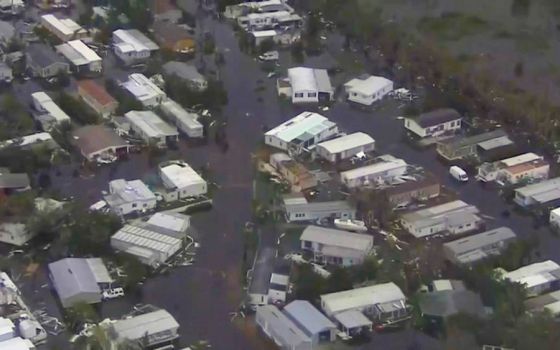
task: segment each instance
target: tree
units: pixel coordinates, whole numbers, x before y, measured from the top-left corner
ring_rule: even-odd
[[[72,119],[83,125],[92,124],[97,124],[99,121],[99,116],[92,111],[89,106],[65,92],[61,92],[58,97],[57,101],[60,108],[66,112]]]
[[[354,270],[354,278],[353,276],[354,281],[359,283],[375,279],[378,271],[379,265],[377,261],[374,257],[367,257],[362,264],[357,266]]]
[[[327,278],[323,293],[331,293],[346,290],[352,289],[353,285],[351,275],[347,269],[340,267],[336,267],[332,271],[330,276]]]
[[[296,299],[300,299],[304,300],[313,301],[317,300],[323,292],[325,284],[325,280],[321,276],[314,272],[312,266],[309,264],[298,265],[296,270],[294,282],[295,288],[295,292],[294,292]]]
[[[71,307],[66,310],[65,315],[65,322],[69,328],[74,331],[78,331],[83,324],[88,323],[95,323],[99,321],[99,317],[96,311],[93,306],[84,302],[80,302],[75,304]]]

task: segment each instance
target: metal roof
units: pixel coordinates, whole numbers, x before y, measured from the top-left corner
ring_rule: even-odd
[[[386,78],[378,76],[369,76],[365,79],[359,78],[355,78],[351,80],[344,84],[345,88],[357,93],[361,94],[365,96],[370,96],[390,85],[394,84],[392,81]]]
[[[176,128],[167,123],[152,111],[139,111],[133,110],[125,113],[125,117],[130,123],[135,125],[146,135],[150,138],[157,138],[173,136],[177,136],[178,132]]]
[[[101,258],[87,258],[86,261],[94,276],[97,283],[109,283],[114,282],[110,275],[106,267]]]
[[[58,123],[68,121],[70,121],[70,117],[51,99],[49,95],[42,91],[31,94],[33,100],[39,104],[42,109],[40,112],[45,112]]]
[[[514,144],[514,142],[507,136],[504,136],[500,137],[485,141],[478,143],[478,146],[484,150],[489,150]]]
[[[66,258],[49,264],[48,267],[54,286],[61,300],[68,299],[82,293],[99,293],[101,298],[101,290],[96,281],[96,276],[93,272],[90,265],[86,259],[78,258]]]
[[[137,340],[141,339],[144,337],[150,337],[163,332],[168,332],[172,338],[171,334],[174,334],[179,325],[173,316],[165,310],[158,310],[152,312],[117,321],[111,325],[112,330],[120,339]]]
[[[166,96],[165,92],[162,90],[149,79],[142,74],[138,73],[134,73],[129,75],[129,79],[121,85],[132,94],[136,98],[140,101],[144,101],[159,96]]]
[[[316,226],[307,226],[300,237],[300,241],[305,241],[316,242],[324,246],[332,246],[350,249],[365,252],[369,251],[373,243],[373,236],[365,234],[361,234],[340,230]]]
[[[206,184],[206,181],[193,169],[187,163],[183,162],[175,162],[165,166],[160,167],[161,173],[165,175],[168,180],[171,181],[176,188],[179,189],[189,186],[199,184]]]
[[[154,42],[138,30],[136,29],[130,29],[126,30],[122,29],[119,29],[113,32],[113,36],[117,38],[122,42],[128,45],[135,51],[146,51],[144,50],[153,51],[158,50],[159,46]]]
[[[48,14],[41,16],[41,20],[45,21],[61,32],[63,35],[67,36],[71,35],[75,33],[83,33],[86,31],[81,26],[69,18],[64,18],[60,19],[52,14]]]
[[[531,287],[553,281],[559,280],[560,266],[555,262],[551,260],[540,262],[524,266],[516,270],[511,271],[504,274],[502,278],[519,283],[527,287]]]
[[[311,343],[311,339],[301,330],[285,315],[274,305],[266,305],[257,307],[257,319],[266,319],[267,328],[273,335],[276,341],[280,341],[283,348],[295,349],[299,349],[302,343]]]
[[[355,179],[359,179],[377,174],[385,174],[389,172],[394,170],[401,169],[406,170],[407,164],[404,160],[400,159],[394,159],[387,161],[382,161],[369,165],[346,171],[340,173],[341,179],[347,181],[351,181]]]
[[[417,124],[423,128],[431,127],[452,121],[457,120],[461,120],[462,118],[459,113],[455,110],[450,108],[443,108],[434,110],[424,113],[420,114],[417,118],[410,118],[415,120]]]
[[[474,219],[476,215],[479,211],[477,207],[468,204],[460,200],[456,200],[436,206],[430,207],[401,215],[402,220],[417,227],[426,227],[434,225],[439,222],[445,221],[450,222],[458,222],[462,220],[467,222],[472,219]]]
[[[422,314],[431,316],[448,317],[460,313],[465,313],[478,316],[483,316],[485,312],[481,297],[477,293],[467,290],[446,290],[435,292],[425,293],[420,295],[419,305]]]
[[[80,40],[75,40],[56,46],[56,50],[69,60],[72,64],[76,66],[80,66],[89,64],[93,62],[98,62],[102,60],[93,50],[86,45]]]
[[[293,91],[333,91],[329,76],[325,69],[317,69],[305,67],[296,67],[288,69],[288,77]],[[262,15],[261,13],[256,15]]]
[[[303,300],[295,300],[285,306],[283,311],[286,316],[290,319],[306,334],[311,337],[314,335],[329,329],[334,329],[337,327],[331,321],[307,301]]]
[[[170,61],[165,63],[162,67],[165,74],[170,75],[175,75],[180,78],[186,80],[199,80],[206,81],[206,79],[203,75],[199,73],[198,69],[193,65],[178,61]]]
[[[346,211],[355,211],[355,207],[354,209],[349,202],[344,200],[338,201],[312,202],[304,202],[300,199],[291,197],[284,200],[284,204],[286,211],[291,212],[306,212],[319,213],[323,212]]]
[[[149,220],[146,223],[149,225],[161,228],[172,231],[178,233],[185,234],[190,225],[190,217],[186,215],[178,213],[170,212],[158,212],[151,216]]]
[[[485,248],[494,246],[502,242],[506,242],[517,238],[516,234],[508,227],[500,227],[495,229],[490,230],[446,243],[444,243],[444,247],[452,252],[458,260],[466,263],[478,260],[487,257],[487,254],[484,252]]]
[[[321,132],[330,128],[336,124],[330,121],[325,117],[317,113],[311,112],[302,112],[302,113],[272,129],[265,133],[266,136],[274,136],[287,143],[288,143],[307,133],[315,135],[321,133]]]
[[[351,134],[340,137],[327,141],[318,144],[317,147],[325,148],[328,152],[333,154],[338,153],[360,147],[376,143],[372,137],[365,133],[361,132],[357,132]]]
[[[203,128],[202,124],[198,120],[198,116],[196,113],[188,112],[176,102],[170,99],[168,99],[161,104],[160,107],[163,113],[167,115],[170,118],[174,118],[177,122],[186,126],[191,129]]]
[[[331,313],[335,314],[343,311],[355,309],[361,309],[371,305],[374,305],[391,302],[399,302],[406,299],[406,297],[398,286],[392,282],[380,284],[334,293],[326,294],[320,296],[322,305],[329,309]]]
[[[110,240],[115,240],[127,243],[127,245],[136,246],[146,249],[163,253],[168,255],[174,253],[177,247],[181,245],[181,240],[177,238],[169,236],[143,226],[130,225],[126,225],[112,236]]]
[[[116,205],[132,202],[140,200],[155,200],[156,198],[155,194],[140,180],[127,181],[123,179],[117,179],[109,182],[110,196],[111,203],[109,205],[113,204]]]
[[[362,312],[355,310],[349,310],[334,314],[334,318],[346,329],[351,329],[359,327],[367,327],[372,325],[372,321],[367,318]]]
[[[537,183],[529,185],[516,189],[515,192],[525,197],[530,196],[536,196],[541,194],[545,194],[548,192],[554,192],[560,190],[560,177],[547,180]]]
[[[501,138],[508,135],[503,129],[498,129],[493,131],[467,137],[456,137],[451,139],[440,141],[440,143],[450,146],[454,148],[460,148],[475,145],[487,141],[494,139]]]
[[[534,153],[530,152],[531,153],[526,153],[513,157],[512,157],[498,161],[498,163],[502,164],[506,167],[510,167],[518,165],[537,160],[543,159],[543,157]]]

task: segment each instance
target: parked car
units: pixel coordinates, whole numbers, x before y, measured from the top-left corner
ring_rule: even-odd
[[[124,289],[120,287],[116,287],[118,288],[108,289],[103,291],[103,295],[102,296],[104,300],[107,300],[116,298],[120,297],[124,297]]]
[[[467,182],[469,178],[468,177],[467,173],[461,168],[457,166],[451,166],[449,170],[450,175],[457,180],[461,182]]]

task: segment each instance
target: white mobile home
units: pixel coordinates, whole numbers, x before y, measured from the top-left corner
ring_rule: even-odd
[[[284,208],[287,222],[304,222],[320,220],[327,218],[354,219],[356,214],[356,209],[350,205],[350,203],[346,201],[309,202],[303,197],[284,197]]]
[[[127,81],[121,84],[135,99],[142,103],[143,106],[149,108],[154,108],[163,102],[167,97],[165,93],[149,79],[142,74],[136,73],[132,73]]]
[[[321,307],[327,316],[334,319],[337,314],[349,311],[357,311],[367,316],[376,323],[387,321],[397,321],[409,316],[409,308],[406,302],[406,297],[400,288],[392,282],[388,283],[380,284],[333,293],[321,295]]]
[[[380,157],[382,161],[359,168],[346,171],[340,173],[340,177],[343,184],[350,188],[369,186],[386,183],[390,183],[402,176],[406,173],[408,165],[404,160],[395,158],[388,155]]]
[[[31,94],[34,109],[36,113],[34,113],[35,118],[42,126],[43,130],[48,131],[54,127],[59,125],[63,123],[70,123],[71,119],[46,93],[41,91]]]
[[[375,76],[367,76],[353,79],[344,84],[344,88],[347,95],[348,101],[354,102],[363,105],[370,106],[375,102],[380,100],[392,91],[393,91],[393,82],[390,80],[383,77]]]
[[[464,265],[473,264],[490,257],[499,255],[508,247],[510,243],[514,242],[517,238],[516,234],[510,229],[505,226],[494,229],[449,242],[443,244],[443,251],[446,259],[455,264],[460,265]]]
[[[526,289],[528,296],[534,296],[560,288],[560,265],[553,261],[548,260],[545,261],[524,266],[516,270],[505,273],[502,277],[507,280],[522,284]]]
[[[439,109],[420,114],[419,116],[411,118],[405,118],[404,127],[410,132],[419,138],[432,137],[437,137],[446,134],[451,134],[460,130],[462,122],[462,118],[456,110],[447,108],[445,109]]]
[[[73,40],[66,43],[56,46],[56,51],[65,57],[70,63],[73,70],[77,73],[99,73],[103,70],[102,60],[99,55],[80,40]]]
[[[74,40],[83,39],[88,36],[88,32],[78,24],[69,18],[58,18],[52,14],[48,14],[41,16],[41,25],[48,30],[59,39],[63,42],[66,42],[70,40]]]
[[[476,207],[459,200],[450,202],[401,215],[401,225],[412,235],[417,238],[423,238],[445,232],[451,234],[459,234],[475,230],[479,228],[483,221],[478,215],[479,211]]]
[[[523,207],[529,207],[554,202],[560,200],[560,177],[559,177],[522,187],[515,190],[515,195],[514,202]]]
[[[176,193],[177,199],[182,199],[192,197],[198,197],[207,193],[207,182],[195,171],[186,163],[182,161],[169,161],[159,165],[159,169],[160,175],[167,190],[171,192]]]
[[[313,348],[312,341],[302,330],[274,305],[257,306],[255,319],[258,326],[267,337],[274,341],[281,349],[298,350],[310,350]]]
[[[361,152],[366,153],[372,152],[375,148],[375,140],[370,136],[361,132],[357,132],[355,133],[339,137],[328,141],[322,142],[315,147],[315,153],[319,156],[333,163],[350,158]]]
[[[486,182],[495,181],[499,181],[504,183],[515,184],[524,180],[539,179],[547,179],[549,171],[550,165],[545,161],[543,157],[534,153],[526,153],[517,156],[501,160],[491,163],[483,163],[478,169],[478,173],[477,178],[482,181]]]
[[[288,77],[284,79],[279,79],[277,85],[279,95],[287,96],[291,99],[292,103],[310,103],[327,102],[332,100],[334,95],[334,89],[331,84],[327,71],[323,69],[316,69],[304,67],[296,67],[288,69]]]
[[[131,64],[147,60],[151,55],[151,53],[156,51],[160,48],[155,43],[139,31],[135,29],[126,30],[120,29],[113,32],[113,47],[115,55],[125,64]]]
[[[318,143],[329,139],[337,135],[339,131],[337,125],[321,115],[313,112],[304,112],[265,133],[265,144],[288,152],[288,154],[299,154],[307,150]]]
[[[313,306],[310,302],[303,300],[294,300],[283,308],[283,313],[291,320],[311,338],[313,344],[317,344],[325,342],[330,342],[336,340],[336,325],[332,322]]]
[[[301,245],[301,249],[311,253],[315,262],[344,266],[349,266],[361,264],[373,248],[373,235],[353,233],[345,231],[315,226],[308,226],[303,232],[300,238]]]
[[[142,212],[156,208],[156,195],[140,180],[127,181],[123,179],[117,179],[109,182],[109,194],[104,196],[104,199],[116,215],[125,215],[136,212]]]
[[[125,114],[126,119],[130,124],[130,126],[135,135],[137,135],[143,139],[148,144],[152,143],[159,147],[166,147],[168,142],[173,142],[177,141],[179,135],[177,129],[164,121],[152,111],[130,111]]]
[[[183,108],[176,102],[170,99],[168,99],[160,105],[161,110],[164,116],[172,120],[176,127],[183,132],[190,138],[203,138],[203,126],[198,120],[198,115],[195,113],[187,111]]]

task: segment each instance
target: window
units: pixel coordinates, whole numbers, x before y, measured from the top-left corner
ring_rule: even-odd
[[[315,92],[310,92],[309,94],[308,92],[308,97],[317,97],[317,93]]]
[[[136,202],[135,204],[134,202],[132,205],[132,208],[136,208],[137,206]]]
[[[148,206],[147,203],[144,203],[143,206],[145,208]]]
[[[304,93],[296,93],[295,92],[294,97],[298,98],[302,98],[304,97]]]

